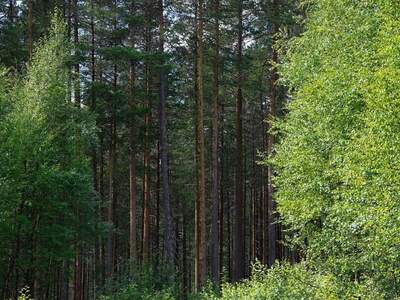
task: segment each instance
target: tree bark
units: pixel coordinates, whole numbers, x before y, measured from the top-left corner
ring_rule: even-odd
[[[161,157],[160,152],[160,141],[158,141],[157,144],[157,157],[156,172],[157,176],[156,181],[156,223],[155,236],[156,258],[156,264],[159,265],[160,261],[161,250],[160,241],[160,213],[161,197],[160,192],[161,194],[161,176],[160,171],[161,173],[160,164]]]
[[[146,62],[145,67],[145,90],[146,98],[145,102],[146,114],[144,118],[145,133],[144,136],[144,147],[143,162],[144,166],[143,179],[143,194],[142,227],[142,261],[144,264],[148,263],[149,255],[149,249],[150,235],[149,237],[150,229],[150,220],[149,205],[150,199],[149,168],[150,164],[149,141],[149,132],[151,111],[150,98],[150,69],[149,64],[150,63]],[[149,3],[146,2],[146,14],[145,45],[145,49],[146,53],[150,53],[150,44],[149,11]]]
[[[81,254],[79,249],[76,250],[76,251],[74,263],[74,300],[81,300],[82,298],[82,269],[81,258]]]
[[[135,139],[135,131],[133,115],[129,121],[129,187],[130,207],[129,222],[130,226],[129,241],[129,255],[131,262],[131,271],[132,273],[136,260],[137,256],[136,233],[136,162]],[[130,59],[129,74],[129,107],[132,114],[135,108],[134,89],[135,91],[135,61]],[[130,47],[133,49],[135,45],[134,29],[132,25],[130,25]],[[134,1],[132,1],[130,8],[131,14],[134,14]]]
[[[219,195],[220,200],[219,207],[219,273],[221,277],[223,271],[224,261],[224,215],[225,211],[224,206],[225,202],[224,177],[224,156],[221,156],[220,159],[219,192],[220,196]],[[221,123],[221,141],[219,146],[219,150],[223,153],[224,145],[224,134],[222,118]],[[223,105],[221,105],[221,113],[223,116],[224,112]],[[228,260],[229,263],[229,257]]]
[[[106,277],[108,278],[112,276],[114,271],[114,265],[115,261],[114,256],[115,252],[114,245],[115,244],[114,237],[114,212],[116,204],[116,196],[114,190],[114,169],[116,150],[116,116],[115,107],[113,107],[111,112],[110,127],[110,137],[109,162],[109,202],[108,210],[107,215],[107,220],[109,224],[110,228],[108,235],[106,251]],[[118,66],[114,65],[114,73],[113,88],[115,92],[117,88],[117,67]]]
[[[160,139],[160,145],[162,188],[162,202],[164,217],[164,256],[167,263],[172,265],[174,261],[176,238],[173,228],[173,223],[170,199],[169,187],[168,154],[167,129],[166,108],[166,79],[163,66],[160,67],[160,86],[159,95],[160,99],[159,104]],[[164,17],[163,0],[159,0],[160,18],[159,23],[160,55],[163,56],[164,52]]]
[[[244,245],[245,241],[244,236],[244,216],[243,193],[243,154],[242,131],[242,101],[243,103],[242,86],[243,75],[242,72],[242,56],[243,34],[243,5],[242,0],[239,0],[238,7],[238,34],[237,57],[237,87],[236,110],[236,161],[235,184],[235,215],[234,228],[233,251],[233,281],[235,282],[241,280],[245,275],[245,260]]]
[[[220,233],[219,229],[220,223],[219,209],[220,211],[219,190],[219,157],[218,153],[219,137],[219,45],[220,41],[219,32],[219,0],[214,0],[213,5],[213,10],[215,15],[214,26],[214,47],[213,76],[212,99],[212,194],[211,192],[212,208],[211,235],[211,274],[213,283],[218,285],[220,280],[220,253],[219,248]]]
[[[182,237],[182,287],[183,299],[186,300],[189,290],[189,286],[188,282],[189,280],[188,276],[187,255],[187,228],[186,230],[187,219],[185,211],[183,211],[183,217],[182,232],[183,230]]]
[[[78,6],[78,2],[77,0],[73,0],[73,25],[74,45],[74,49],[75,59],[77,60],[74,65],[74,96],[75,104],[80,107],[81,99],[80,78],[80,73],[79,52],[78,50],[79,46],[79,27]]]
[[[204,149],[204,130],[203,125],[204,121],[203,110],[203,55],[203,0],[196,0],[196,78],[195,82],[196,98],[196,120],[195,124],[196,130],[196,179],[197,189],[196,200],[195,221],[196,225],[195,236],[196,247],[195,264],[195,290],[200,292],[205,282],[206,273],[205,240],[205,172]]]

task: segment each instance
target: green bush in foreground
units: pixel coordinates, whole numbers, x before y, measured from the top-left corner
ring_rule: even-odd
[[[367,299],[376,300],[385,298],[371,287],[366,285],[354,285],[352,289],[345,289],[334,275],[314,272],[308,269],[305,263],[303,262],[298,264],[290,265],[285,263],[280,265],[279,264],[268,270],[260,264],[256,264],[253,268],[253,274],[250,279],[238,284],[225,284],[222,288],[222,293],[220,297],[206,297],[203,299],[240,300],[299,300],[303,299],[312,300]]]
[[[129,300],[133,299],[142,300],[148,300],[152,299],[157,300],[171,300],[176,299],[175,294],[177,290],[171,277],[166,275],[173,274],[172,271],[167,271],[167,267],[161,266],[155,268],[151,266],[143,266],[139,267],[132,272],[129,271],[129,265],[127,265],[125,275],[110,279],[107,283],[100,299],[103,300]]]
[[[235,284],[227,283],[223,284],[220,294],[216,293],[212,286],[205,288],[202,293],[195,295],[188,295],[186,299],[207,300],[309,300],[342,300],[353,299],[376,300],[385,299],[384,294],[380,294],[373,286],[367,283],[359,284],[354,284],[350,288],[342,285],[339,279],[332,274],[328,273],[319,273],[308,268],[305,261],[297,264],[291,265],[286,263],[280,264],[276,264],[273,268],[269,269],[259,263],[254,264],[251,278],[240,283]],[[132,282],[122,287],[112,295],[102,296],[100,300],[128,300],[132,299],[143,300],[166,300],[183,299],[182,295],[177,294],[175,289],[172,284],[158,282],[157,278],[152,278],[151,272],[146,271],[137,276]]]

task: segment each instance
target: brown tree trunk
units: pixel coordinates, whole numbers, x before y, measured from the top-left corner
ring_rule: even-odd
[[[195,290],[200,291],[205,282],[206,273],[205,240],[205,173],[204,150],[204,130],[203,125],[204,121],[203,112],[203,31],[203,0],[196,0],[196,85],[196,120],[195,124],[196,130],[196,177],[197,191],[196,200],[195,221],[196,225],[195,236],[196,247],[195,264]]]
[[[144,120],[145,131],[144,138],[144,147],[143,162],[144,166],[143,179],[143,199],[142,222],[142,261],[144,264],[148,263],[149,258],[150,226],[150,215],[149,211],[150,207],[149,202],[150,202],[149,165],[150,160],[149,145],[149,130],[151,117],[150,92],[150,69],[149,64],[150,63],[146,62],[145,67],[145,86],[146,100],[145,107],[147,111]],[[149,6],[146,9],[146,18],[145,41],[145,50],[147,54],[150,50],[150,42],[149,13],[148,14]],[[150,4],[146,2],[147,7]]]
[[[261,189],[261,193],[260,208],[261,206],[260,215],[260,223],[262,236],[261,237],[261,250],[262,262],[264,265],[268,265],[268,175],[267,168],[262,168],[261,171],[262,184]],[[264,148],[266,153],[267,149],[267,135],[263,134],[262,136],[263,150]],[[261,112],[267,115],[268,108],[263,106],[263,99],[261,96]],[[264,133],[268,131],[268,126],[266,122],[262,122],[262,132]]]
[[[106,277],[108,278],[112,276],[114,271],[114,262],[115,264],[114,255],[114,229],[114,212],[116,204],[116,199],[114,189],[114,169],[116,150],[116,118],[115,107],[112,108],[110,123],[110,136],[109,163],[109,203],[107,215],[107,221],[111,227],[108,234],[106,252]],[[117,67],[118,66],[114,65],[114,79],[113,88],[115,92],[117,88]]]
[[[75,59],[78,60],[74,65],[74,98],[76,105],[80,106],[81,100],[80,77],[80,73],[79,54],[78,50],[79,46],[79,26],[78,9],[78,5],[77,0],[73,0],[73,25],[74,45],[74,49]]]
[[[160,151],[160,143],[158,140],[157,145],[157,162],[156,166],[157,170],[156,171],[157,175],[156,184],[156,225],[155,234],[156,256],[156,260],[157,266],[160,262],[160,249],[161,251],[160,244],[160,203],[161,181],[160,158],[161,160]]]
[[[136,162],[135,139],[135,131],[133,115],[129,121],[129,168],[130,172],[129,177],[130,210],[129,219],[130,228],[129,241],[129,255],[131,262],[131,272],[133,271],[134,265],[136,261],[137,256],[136,233]],[[131,60],[130,62],[129,75],[129,108],[133,114],[135,107],[134,91],[135,87],[135,61]],[[133,26],[130,26],[130,44],[131,48],[135,48],[134,30]],[[134,2],[132,1],[130,9],[132,15],[134,12]]]
[[[225,199],[224,182],[224,158],[222,155],[220,158],[220,165],[219,188],[220,199],[219,208],[219,273],[222,274],[224,265],[224,227],[224,215],[225,211],[224,206]],[[224,145],[223,123],[221,120],[221,141],[219,150],[223,153]],[[224,115],[224,108],[221,104],[221,114]],[[228,260],[229,263],[229,257]]]
[[[170,199],[169,188],[168,165],[168,150],[166,118],[166,77],[162,66],[160,69],[160,89],[159,94],[160,98],[159,105],[160,138],[160,147],[162,183],[162,204],[164,216],[164,256],[167,263],[172,265],[174,262],[176,239],[173,228],[173,223]],[[159,0],[160,17],[159,24],[160,43],[159,47],[160,55],[164,55],[164,19],[163,0]]]
[[[101,130],[99,140],[100,140],[99,159],[99,183],[100,205],[100,210],[99,212],[100,216],[100,220],[105,220],[106,218],[105,208],[104,201],[105,197],[104,186],[105,185],[104,180],[104,163],[105,165],[104,156],[104,134]],[[100,268],[99,277],[99,284],[104,286],[106,273],[106,268],[105,239],[100,236],[98,240],[99,240],[98,253],[98,260]],[[99,76],[99,77],[101,81],[101,76]]]
[[[250,219],[251,223],[251,243],[250,250],[251,248],[250,262],[254,262],[257,256],[256,252],[257,234],[257,212],[256,201],[257,197],[256,180],[256,154],[255,139],[256,139],[255,135],[256,129],[254,125],[255,121],[253,117],[252,124],[252,149],[251,153],[252,157],[251,159],[252,163],[251,198],[250,196],[251,202],[251,215]]]
[[[92,85],[90,99],[90,108],[93,113],[96,109],[96,102],[93,87],[96,81],[96,68],[95,45],[95,26],[93,13],[90,18],[90,24],[91,46],[90,54],[91,62],[91,81]],[[99,194],[99,187],[98,164],[98,158],[97,147],[93,145],[92,154],[92,167],[93,185],[93,189],[98,197]],[[101,245],[100,238],[95,240],[93,252],[93,259],[91,260],[92,266],[92,270],[93,291],[95,291],[97,280],[97,274],[95,271],[97,268],[99,249]],[[97,208],[97,213],[99,220],[102,220],[102,209],[100,203]],[[93,11],[94,5],[94,0],[90,0],[90,6]]]
[[[74,263],[74,300],[81,300],[82,298],[82,274],[81,255],[79,250],[76,250],[75,258]]]
[[[215,16],[214,25],[214,46],[213,77],[212,100],[212,191],[211,195],[212,207],[211,218],[212,216],[211,225],[211,276],[214,284],[218,285],[220,281],[220,233],[219,226],[221,225],[219,212],[220,208],[219,191],[219,157],[218,153],[219,139],[219,46],[220,40],[219,33],[219,0],[214,0],[213,4],[213,8]]]
[[[185,211],[183,211],[183,217],[182,232],[183,230],[182,237],[182,284],[183,300],[187,299],[188,291],[189,293],[188,283],[189,277],[188,279],[187,252],[187,228],[186,230],[187,219]]]
[[[83,285],[82,260],[82,254],[81,247],[77,241],[75,257],[74,264],[74,300],[81,300],[83,296],[82,283]],[[73,0],[73,24],[74,46],[74,53],[77,60],[77,50],[79,41],[78,26],[78,13],[77,0]],[[74,100],[76,105],[80,106],[81,99],[80,94],[80,71],[79,62],[74,63]],[[80,223],[80,214],[78,206],[76,213]]]
[[[243,78],[242,69],[242,55],[243,33],[243,24],[242,15],[243,13],[242,0],[239,0],[238,7],[238,38],[237,61],[237,87],[236,110],[236,161],[235,184],[235,215],[234,228],[233,251],[233,281],[235,282],[241,280],[245,275],[245,259],[244,246],[245,242],[244,233],[244,215],[243,192],[243,155],[242,132],[242,104],[243,100],[242,89],[242,82]]]

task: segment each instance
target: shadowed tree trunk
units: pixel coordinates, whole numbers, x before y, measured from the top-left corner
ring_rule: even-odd
[[[114,271],[114,262],[115,264],[114,255],[114,227],[114,211],[116,203],[116,199],[114,189],[114,169],[116,149],[116,116],[115,107],[113,107],[111,112],[110,125],[110,138],[109,161],[109,183],[109,200],[107,216],[107,221],[111,227],[108,234],[106,250],[106,277],[108,278],[112,276]],[[114,65],[114,77],[113,88],[116,92],[117,86],[117,67],[118,66]]]
[[[238,33],[237,56],[237,87],[236,110],[236,161],[235,184],[235,213],[233,241],[233,253],[232,257],[233,261],[233,281],[241,280],[245,275],[245,258],[244,247],[245,243],[244,234],[244,215],[243,192],[243,154],[242,131],[242,104],[243,100],[242,89],[242,82],[243,78],[242,69],[242,56],[243,34],[243,5],[242,0],[238,0]]]
[[[176,239],[173,228],[174,228],[173,224],[171,207],[169,190],[168,157],[167,141],[166,108],[166,79],[163,66],[160,67],[160,86],[159,95],[160,99],[159,104],[160,139],[160,154],[162,185],[162,205],[164,217],[164,256],[167,263],[172,264],[174,263],[174,258]],[[161,57],[164,53],[164,17],[163,0],[159,0],[160,17],[159,24],[159,30],[160,38],[159,36],[160,50]]]
[[[80,79],[80,72],[79,53],[78,48],[79,50],[79,27],[78,6],[78,2],[77,0],[73,0],[73,26],[74,48],[74,52],[76,61],[74,65],[74,98],[76,105],[80,106],[81,100]]]
[[[219,228],[220,224],[220,217],[219,212],[220,208],[219,193],[219,157],[218,153],[219,139],[219,46],[220,42],[219,31],[219,0],[214,0],[213,5],[213,13],[215,14],[214,21],[214,47],[213,76],[212,99],[212,190],[211,194],[212,206],[211,213],[212,217],[211,226],[211,272],[212,280],[215,284],[219,284],[220,278],[220,253],[219,249],[220,245],[220,232]]]
[[[129,107],[132,114],[129,123],[129,196],[130,194],[129,209],[130,212],[129,217],[130,230],[129,235],[129,255],[131,262],[131,271],[132,273],[136,260],[137,256],[136,233],[136,162],[135,139],[135,135],[134,118],[133,114],[135,109],[135,101],[134,97],[135,81],[135,61],[130,59],[129,72]],[[129,25],[130,35],[130,46],[132,49],[135,47],[135,43],[134,30],[133,25]],[[130,8],[130,12],[132,16],[134,13],[134,1],[131,1]]]
[[[195,82],[196,98],[196,120],[195,124],[196,130],[196,183],[197,187],[195,217],[195,241],[196,245],[195,262],[195,290],[199,292],[205,283],[206,271],[205,242],[205,172],[204,149],[204,130],[203,125],[204,121],[203,112],[203,55],[203,0],[196,0],[196,78]]]
[[[146,264],[149,259],[150,228],[150,190],[149,167],[150,167],[149,134],[149,129],[151,120],[150,79],[150,69],[149,62],[146,60],[145,67],[145,92],[146,98],[145,103],[146,113],[144,119],[145,132],[144,135],[144,143],[143,166],[144,170],[143,175],[143,188],[142,233],[142,262]],[[144,2],[146,6],[145,35],[145,52],[150,53],[150,44],[151,40],[150,35],[150,17],[149,13],[150,5],[149,1]]]

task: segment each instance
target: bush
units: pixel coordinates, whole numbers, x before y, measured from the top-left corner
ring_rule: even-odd
[[[151,266],[140,266],[132,273],[128,271],[129,267],[127,266],[125,275],[110,279],[107,283],[104,294],[99,298],[102,300],[129,300],[133,299],[142,300],[148,300],[152,299],[157,300],[168,300],[177,299],[174,295],[176,289],[173,280],[172,281],[173,276],[166,277],[164,274],[171,274],[171,272],[167,272],[164,266],[160,266],[156,268]]]
[[[369,286],[356,285],[354,289],[345,289],[340,283],[334,275],[327,273],[320,273],[310,270],[304,262],[292,265],[285,263],[281,264],[277,264],[270,270],[258,263],[253,266],[253,273],[250,279],[238,284],[224,284],[222,288],[222,296],[204,297],[204,299],[239,300],[301,300],[305,299],[310,300],[321,300],[358,299],[369,299],[373,300],[384,299],[379,293]]]

